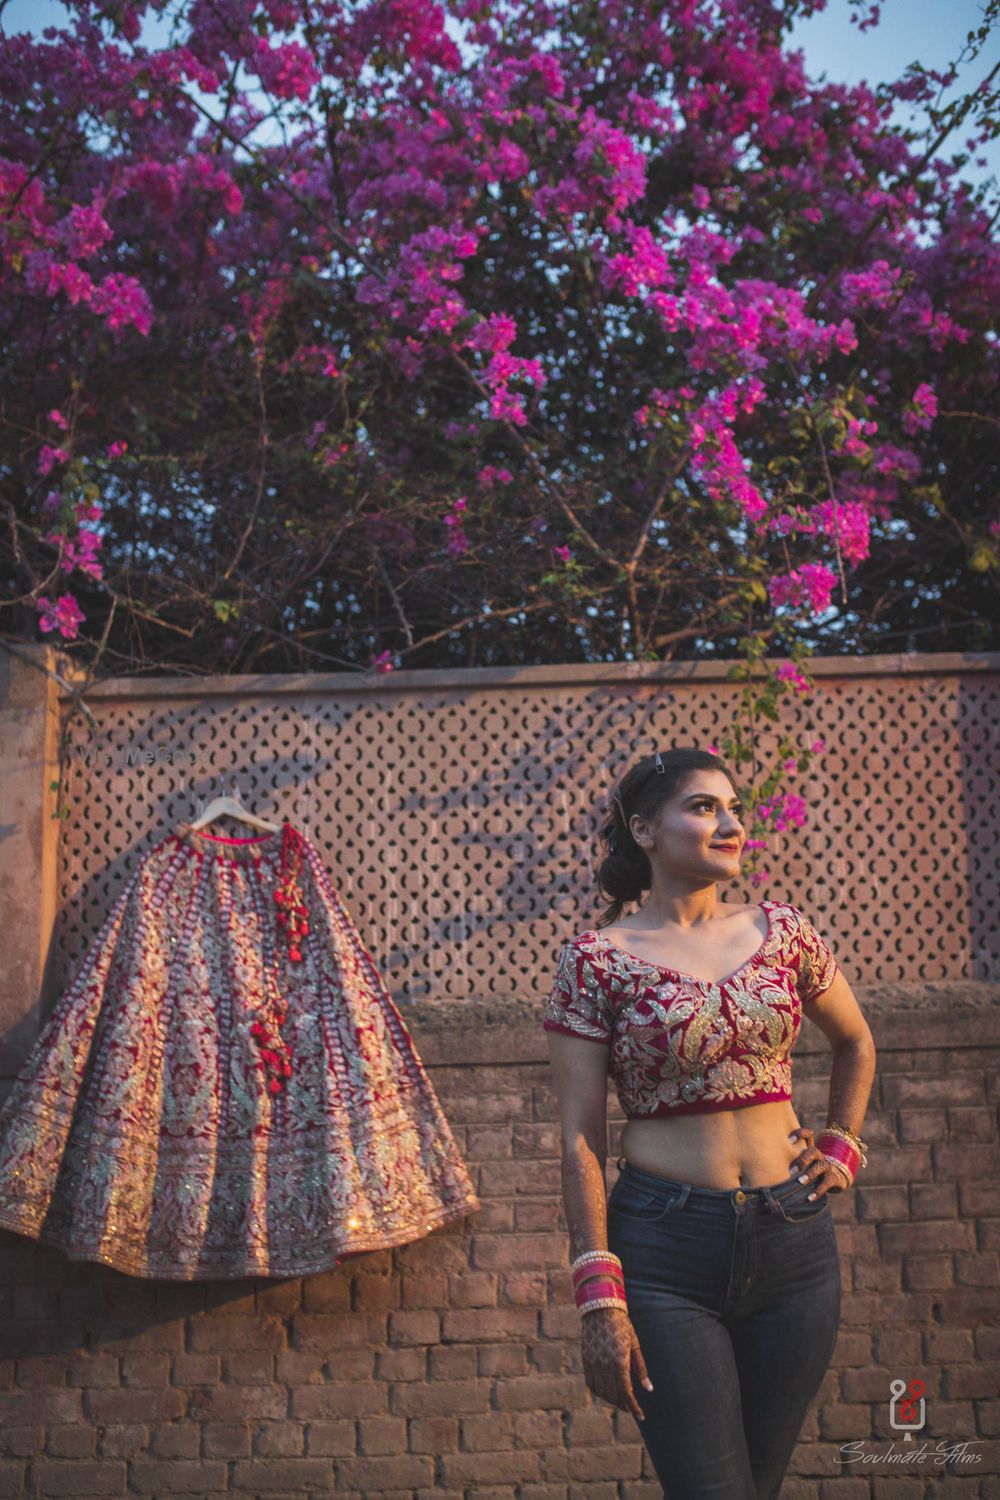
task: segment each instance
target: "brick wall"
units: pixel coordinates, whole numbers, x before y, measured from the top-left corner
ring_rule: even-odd
[[[261,1281],[186,1285],[140,1282],[0,1232],[0,1497],[259,1496],[274,1500],[333,1495],[388,1500],[660,1500],[633,1417],[591,1397],[582,1379],[561,1199],[557,1116],[538,1004],[426,1002],[404,1011],[482,1199],[481,1213],[413,1245],[360,1257],[325,1275],[278,1284]],[[909,1496],[1000,1497],[1000,1155],[998,1149],[1000,987],[971,982],[857,990],[879,1046],[879,1068],[864,1131],[871,1158],[852,1194],[834,1200],[844,1291],[841,1331],[834,1359],[792,1462],[781,1500],[903,1500]],[[925,1381],[927,1424],[910,1447],[925,1451],[922,1464],[842,1463],[841,1445],[861,1440],[868,1456],[904,1449],[888,1422],[888,1382],[898,1376]],[[822,1124],[830,1057],[820,1033],[807,1026],[796,1045],[795,1106],[803,1123]],[[609,1187],[622,1121],[613,1094],[609,1102]],[[938,1446],[964,1443],[979,1460],[936,1464]]]

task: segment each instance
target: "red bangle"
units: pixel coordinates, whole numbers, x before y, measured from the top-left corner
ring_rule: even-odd
[[[817,1145],[827,1158],[834,1159],[843,1165],[847,1171],[853,1184],[860,1161],[860,1155],[857,1150],[841,1137],[821,1133],[817,1140]]]
[[[601,1283],[589,1283],[576,1291],[576,1305],[581,1312],[604,1307],[620,1307],[627,1310],[627,1301],[623,1285],[609,1281],[602,1290]]]

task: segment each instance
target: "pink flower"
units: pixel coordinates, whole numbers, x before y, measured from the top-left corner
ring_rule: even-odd
[[[70,594],[63,594],[54,605],[46,596],[36,600],[36,608],[40,613],[39,627],[45,634],[57,628],[62,636],[68,640],[77,637],[79,624],[86,619],[75,599]]]
[[[52,423],[65,431],[68,425],[66,420],[62,413],[57,409],[53,409],[49,411],[47,419]]]
[[[272,49],[266,37],[260,37],[258,41],[255,61],[256,69],[265,87],[278,98],[289,98],[296,97],[304,101],[308,99],[314,87],[319,83],[321,76],[315,66],[310,51],[300,43],[292,41]]]
[[[38,473],[44,476],[49,473],[56,463],[67,463],[70,454],[65,450],[47,445],[43,445],[40,451],[38,463]]]
[[[912,400],[912,409],[904,411],[902,420],[904,429],[910,436],[920,429],[929,429],[938,410],[937,397],[929,383],[921,383],[914,393]]]
[[[788,574],[776,574],[769,582],[769,592],[772,604],[776,608],[785,605],[801,608],[807,606],[817,615],[829,608],[836,576],[824,563],[807,563]]]

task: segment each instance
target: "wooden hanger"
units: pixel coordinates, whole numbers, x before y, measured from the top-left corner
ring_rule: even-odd
[[[258,816],[245,807],[239,798],[237,788],[237,797],[222,795],[215,797],[198,817],[188,825],[193,830],[198,830],[224,816],[230,816],[250,826],[266,832],[280,832],[280,826]]]

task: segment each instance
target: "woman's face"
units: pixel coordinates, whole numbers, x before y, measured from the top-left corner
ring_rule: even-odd
[[[652,861],[672,871],[682,869],[712,879],[724,879],[739,873],[741,853],[746,840],[746,833],[742,823],[740,799],[728,778],[720,771],[705,770],[691,773],[680,790],[661,807],[654,821],[648,824],[634,816],[630,821],[633,833]]]

